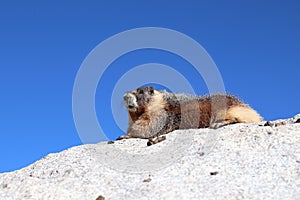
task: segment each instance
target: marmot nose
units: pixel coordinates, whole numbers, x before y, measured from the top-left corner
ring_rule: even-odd
[[[123,100],[126,101],[129,99],[128,95],[126,94],[123,96]]]

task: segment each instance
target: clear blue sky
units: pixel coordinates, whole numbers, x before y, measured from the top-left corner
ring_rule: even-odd
[[[259,111],[266,120],[291,117],[300,112],[299,100],[300,50],[300,1],[259,0],[255,1],[144,1],[41,1],[21,1],[9,0],[0,2],[0,113],[0,172],[6,172],[24,167],[50,153],[57,152],[73,146],[82,144],[75,127],[72,112],[72,93],[74,81],[81,64],[90,51],[102,41],[115,34],[129,29],[141,27],[164,27],[184,33],[200,43],[212,57],[222,75],[227,92],[237,95]],[[151,62],[163,63],[170,66],[187,65],[184,61],[173,55],[158,51],[147,50],[130,53],[115,61],[100,82],[96,96],[96,109],[99,120],[104,120],[103,128],[109,138],[113,139],[122,134],[120,129],[116,126],[110,110],[110,98],[115,79],[113,75],[120,76],[122,71],[120,67],[125,66],[129,69],[134,66]],[[203,94],[207,92],[204,83],[196,93]],[[100,101],[99,91],[107,93],[105,101]],[[183,70],[182,73],[188,76],[189,72]]]

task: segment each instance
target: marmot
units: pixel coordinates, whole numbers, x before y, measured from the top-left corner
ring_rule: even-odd
[[[218,128],[229,124],[238,123],[252,123],[262,121],[262,118],[256,111],[236,97],[226,94],[218,94],[200,97],[191,95],[170,93],[164,90],[159,91],[154,89],[151,85],[147,87],[142,87],[125,93],[123,100],[128,112],[128,125],[127,134],[118,138],[119,139],[136,138],[142,138],[151,139],[178,129],[211,128]]]

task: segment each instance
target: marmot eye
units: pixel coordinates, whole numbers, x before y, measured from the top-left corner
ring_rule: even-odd
[[[149,95],[153,95],[154,94],[154,90],[152,88],[149,93],[151,94]]]

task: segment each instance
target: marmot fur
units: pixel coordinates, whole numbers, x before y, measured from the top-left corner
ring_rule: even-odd
[[[178,129],[213,128],[218,128],[229,124],[238,123],[252,123],[262,121],[262,117],[253,109],[249,105],[245,104],[239,99],[231,95],[225,94],[218,94],[200,97],[190,95],[170,93],[164,90],[160,91],[156,90],[151,86],[136,89],[125,93],[123,100],[128,112],[128,127],[127,134],[118,138],[119,139],[136,138],[144,138],[151,139]]]

